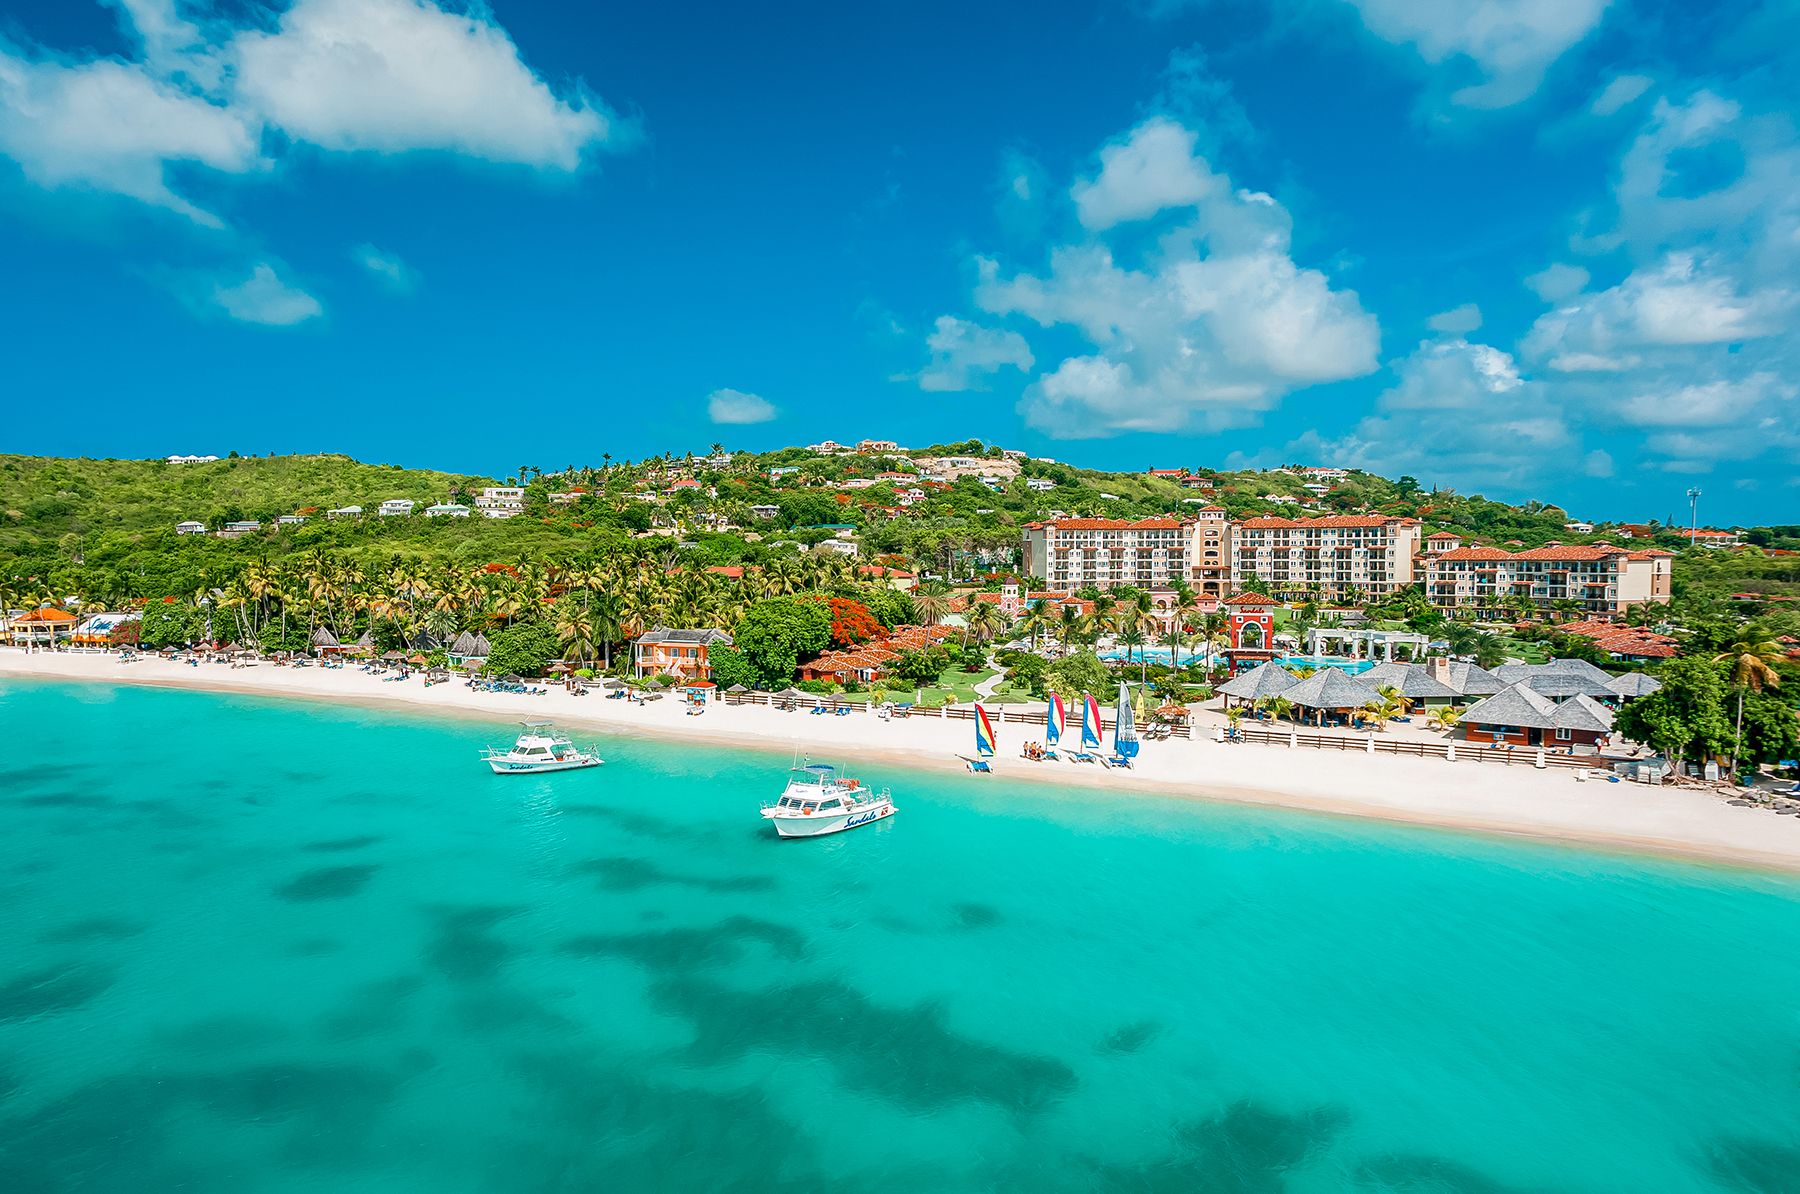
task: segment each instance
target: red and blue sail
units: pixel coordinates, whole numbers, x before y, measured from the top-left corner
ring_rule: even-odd
[[[1047,745],[1055,745],[1059,742],[1066,728],[1066,710],[1062,699],[1059,694],[1052,692],[1048,700],[1045,741]]]
[[[994,755],[996,738],[987,712],[983,706],[978,703],[974,706],[976,730],[976,748],[977,754],[984,757]]]
[[[1097,701],[1091,693],[1084,693],[1081,744],[1083,749],[1098,749],[1102,744],[1103,725]]]

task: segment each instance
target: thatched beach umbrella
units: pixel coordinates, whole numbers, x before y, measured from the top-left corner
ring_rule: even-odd
[[[740,683],[732,685],[724,691],[729,695],[740,695],[750,691],[748,687]]]
[[[569,664],[562,660],[552,661],[547,670],[554,674],[565,674],[573,670]]]
[[[395,649],[385,652],[380,656],[383,660],[396,661],[403,661],[406,657],[403,651]]]

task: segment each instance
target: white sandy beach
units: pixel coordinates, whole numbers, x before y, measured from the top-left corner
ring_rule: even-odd
[[[1133,772],[1057,763],[1032,763],[1016,757],[1023,739],[1042,737],[1042,727],[1001,727],[997,769],[1009,780],[1111,789],[1125,799],[1144,795],[1228,801],[1690,858],[1800,873],[1800,818],[1728,805],[1705,792],[1620,783],[1580,782],[1567,770],[1253,745],[1226,745],[1205,739],[1147,742]],[[457,680],[425,688],[419,676],[391,683],[349,667],[337,669],[175,664],[152,656],[128,663],[108,654],[45,653],[0,647],[0,676],[154,685],[408,708],[503,720],[545,717],[563,725],[792,753],[797,749],[850,764],[869,760],[917,769],[962,770],[956,755],[972,749],[971,723],[926,715],[886,722],[862,711],[841,717],[714,703],[703,716],[688,716],[678,699],[632,705],[594,693],[578,698],[555,686],[543,697],[476,692]]]

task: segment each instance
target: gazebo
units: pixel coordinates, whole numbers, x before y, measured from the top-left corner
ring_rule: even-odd
[[[1284,695],[1302,681],[1272,660],[1239,675],[1219,686],[1217,690],[1225,699],[1223,707],[1229,708],[1233,698],[1247,705],[1271,697]]]
[[[328,628],[320,626],[313,633],[309,640],[309,647],[316,654],[339,653],[345,649],[340,641]]]
[[[1338,669],[1326,667],[1278,694],[1295,707],[1315,713],[1321,725],[1327,713],[1348,714],[1360,709],[1377,696],[1374,689],[1357,678],[1351,678]]]
[[[1417,707],[1447,707],[1455,703],[1459,695],[1454,688],[1431,675],[1423,665],[1398,663],[1381,663],[1360,673],[1354,678],[1374,689],[1391,687],[1397,690],[1409,709]]]

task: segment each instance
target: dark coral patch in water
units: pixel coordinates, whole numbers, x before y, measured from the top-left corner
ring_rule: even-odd
[[[1122,1027],[1111,1034],[1101,1043],[1100,1051],[1111,1054],[1124,1054],[1135,1053],[1146,1045],[1160,1033],[1162,1027],[1154,1021],[1140,1021]]]
[[[346,852],[371,846],[382,842],[385,838],[375,835],[362,835],[349,837],[311,842],[302,847],[304,851],[314,853],[333,853]]]
[[[856,989],[835,981],[805,983],[748,993],[695,977],[664,979],[652,987],[662,1005],[692,1022],[695,1038],[688,1052],[704,1064],[727,1065],[752,1052],[798,1055],[829,1063],[846,1085],[866,1090],[905,1106],[929,1111],[967,1100],[987,1102],[1021,1113],[1038,1112],[1069,1094],[1077,1086],[1075,1072],[1058,1060],[993,1045],[952,1031],[935,1003],[899,1009],[875,1004]]]
[[[660,885],[680,886],[716,893],[733,893],[767,891],[776,886],[772,878],[761,875],[711,877],[671,872],[645,860],[627,857],[605,857],[586,861],[575,866],[577,873],[595,875],[602,890],[621,892],[636,892]]]
[[[1725,1137],[1716,1141],[1708,1151],[1707,1167],[1719,1182],[1731,1190],[1754,1194],[1793,1194],[1800,1189],[1800,1147],[1766,1140],[1741,1137]]]
[[[95,917],[72,922],[44,933],[38,940],[47,944],[74,944],[124,940],[139,934],[147,927],[142,923],[114,917]]]
[[[978,903],[959,903],[952,906],[958,924],[965,929],[982,929],[995,926],[1003,919],[999,911],[991,906]]]
[[[807,948],[804,935],[788,926],[759,918],[738,915],[703,928],[684,928],[616,934],[590,934],[569,939],[563,946],[565,952],[579,956],[600,954],[624,957],[654,972],[686,970],[731,964],[742,958],[744,945],[759,942],[778,957],[789,961],[804,958]]]
[[[64,1012],[84,1006],[110,987],[114,980],[113,972],[97,966],[75,964],[49,967],[18,976],[0,986],[0,1023],[32,1019],[39,1016]]]
[[[605,1191],[777,1191],[783,1194],[821,1194],[847,1188],[845,1181],[833,1181],[821,1168],[802,1125],[781,1116],[763,1091],[690,1089],[650,1082],[631,1064],[595,1065],[582,1051],[563,1051],[519,1057],[515,1067],[540,1093],[540,1114],[558,1129],[533,1138],[534,1147],[512,1151],[501,1168],[485,1174],[486,1188],[520,1190]],[[924,1179],[908,1188],[920,1190],[946,1189],[943,1182]]]
[[[1464,1164],[1439,1157],[1408,1154],[1398,1154],[1373,1159],[1358,1166],[1358,1187],[1393,1194],[1551,1194],[1547,1188],[1516,1186],[1502,1182]]]
[[[1140,1191],[1150,1194],[1203,1191],[1209,1194],[1285,1194],[1291,1172],[1330,1146],[1348,1118],[1343,1111],[1325,1106],[1293,1114],[1241,1099],[1217,1114],[1182,1126],[1176,1131],[1177,1150],[1167,1157],[1132,1165],[1106,1165],[1096,1171],[1095,1189]]]
[[[501,906],[473,906],[433,910],[433,932],[426,946],[425,962],[443,977],[459,983],[491,982],[498,977],[516,952],[514,945],[493,931],[503,923],[521,914],[522,908]]]
[[[317,868],[305,872],[275,890],[276,897],[291,902],[307,902],[346,898],[359,892],[380,868],[367,864]]]

